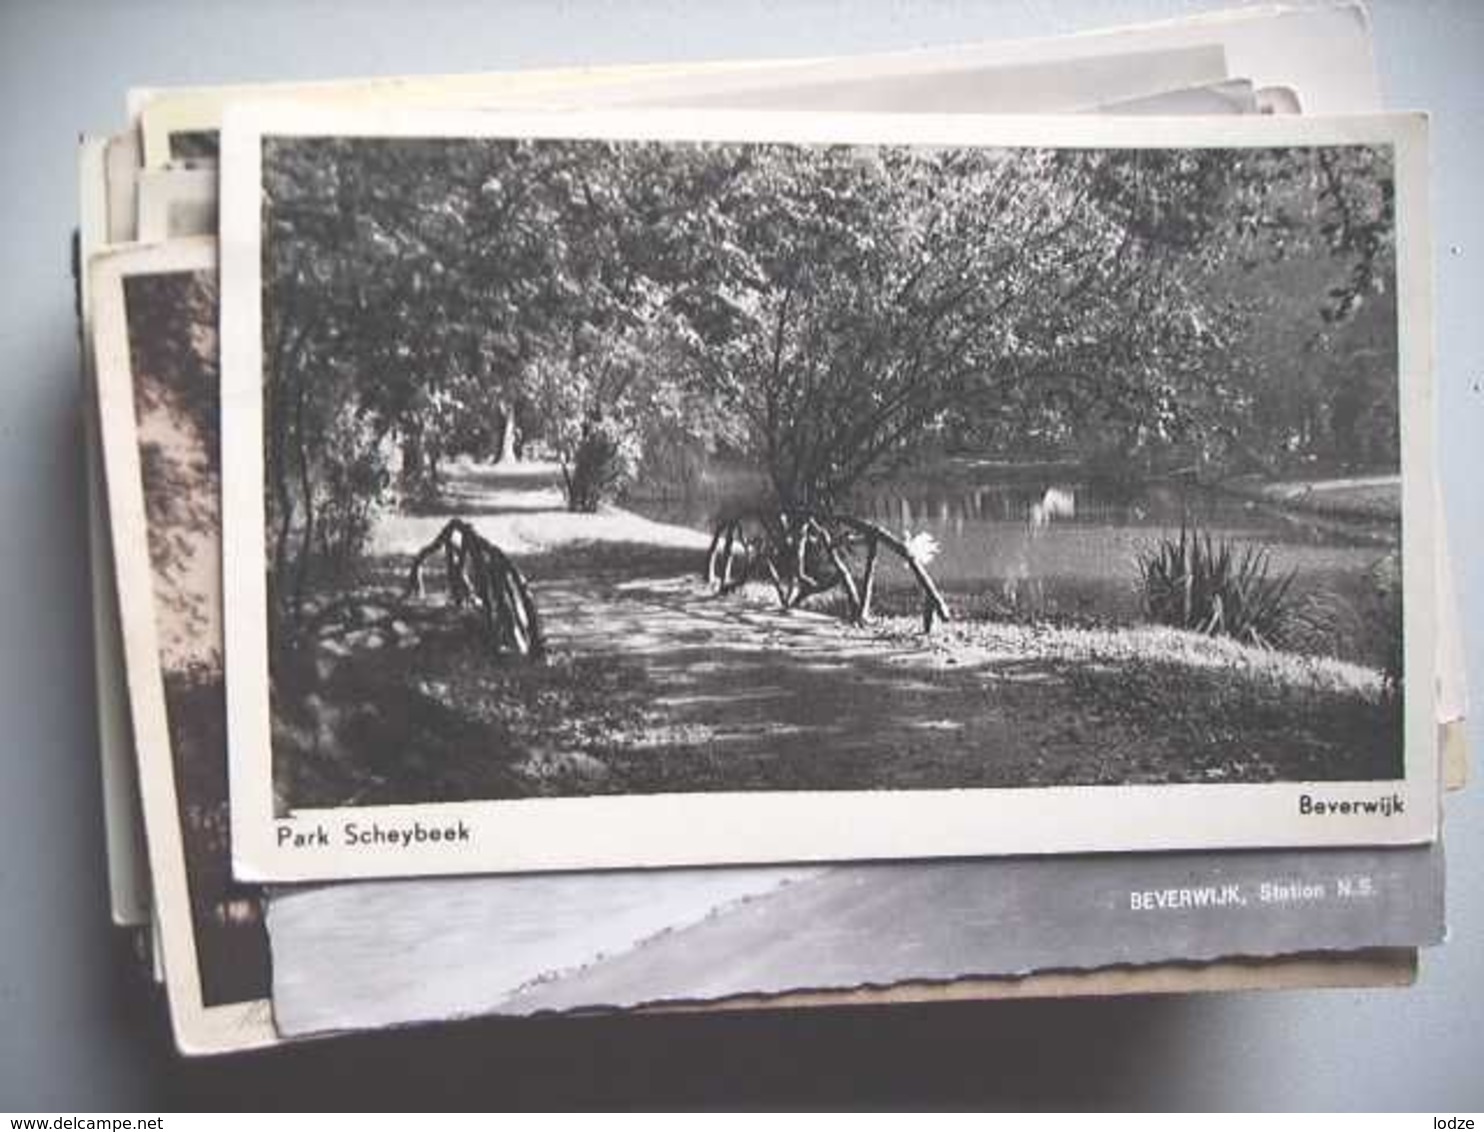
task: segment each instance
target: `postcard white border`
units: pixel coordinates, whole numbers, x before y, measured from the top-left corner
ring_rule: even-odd
[[[94,669],[98,716],[98,736],[110,902],[113,922],[119,927],[148,928],[150,924],[149,887],[135,768],[125,695],[120,679],[123,663],[113,579],[110,537],[99,448],[97,414],[87,405],[83,412],[88,511],[90,587],[93,600]],[[109,138],[86,135],[80,142],[78,156],[79,215],[76,278],[81,346],[80,371],[85,398],[93,385],[93,355],[92,288],[88,267],[94,256],[108,245],[108,192],[106,155]]]
[[[1435,839],[1438,824],[1438,747],[1435,706],[1436,628],[1430,243],[1428,213],[1427,119],[1419,114],[1336,117],[1141,118],[704,111],[556,111],[535,113],[331,108],[280,102],[228,106],[223,131],[221,204],[224,542],[229,734],[234,868],[240,880],[279,881],[471,872],[1100,851],[1417,843]],[[1382,144],[1394,146],[1401,388],[1407,698],[1404,778],[1393,782],[1133,786],[612,796],[306,810],[280,821],[273,814],[268,705],[261,388],[260,159],[263,136],[528,137],[640,140],[1050,147],[1202,148]],[[418,820],[431,829],[462,821],[470,827],[471,849],[434,843],[348,848],[336,843],[347,822],[402,827]],[[1395,791],[1405,800],[1404,816],[1301,817],[1297,798],[1305,792],[1336,800],[1370,798]],[[325,825],[331,845],[321,848],[280,847],[276,831],[284,827],[308,832]]]
[[[140,128],[145,168],[161,168],[171,163],[170,136],[174,133],[220,129],[225,104],[238,99],[368,100],[488,109],[550,104],[594,106],[620,100],[654,106],[685,106],[693,97],[744,96],[787,89],[805,107],[810,97],[844,84],[958,75],[1033,64],[1093,60],[1113,55],[1136,55],[1211,46],[1225,53],[1230,74],[1252,78],[1257,85],[1297,85],[1308,111],[1319,113],[1377,112],[1382,107],[1365,7],[1353,0],[1328,0],[1313,6],[1296,8],[1271,5],[1228,9],[1036,37],[902,49],[859,55],[654,63],[493,72],[198,87],[135,87],[127,93],[128,119]],[[951,108],[957,110],[994,110],[982,105]]]
[[[97,257],[91,266],[96,406],[99,417],[126,674],[152,888],[157,947],[162,959],[174,1040],[183,1054],[200,1055],[262,1047],[279,1042],[267,998],[207,1007],[202,996],[158,643],[153,573],[149,559],[147,528],[123,282],[127,277],[211,270],[217,266],[216,241],[205,239],[121,250]]]
[[[137,181],[137,235],[139,243],[159,243],[174,239],[216,235],[215,225],[192,226],[195,230],[177,230],[177,224],[172,218],[172,210],[179,206],[208,210],[214,216],[218,201],[217,184],[217,171],[214,166],[209,168],[180,168],[140,170]]]

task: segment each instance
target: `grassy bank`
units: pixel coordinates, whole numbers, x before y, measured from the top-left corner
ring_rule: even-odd
[[[546,665],[502,662],[483,647],[470,615],[444,607],[435,591],[418,615],[415,640],[355,653],[283,705],[276,737],[281,795],[299,806],[680,791],[982,787],[1385,778],[1399,773],[1401,706],[1373,669],[1334,660],[1267,651],[1174,629],[957,620],[923,638],[916,618],[888,616],[861,628],[816,611],[781,612],[763,586],[722,599],[707,593],[694,573],[695,551],[682,539],[657,547],[586,536],[625,521],[613,515],[562,517],[563,539],[528,536],[523,559],[555,643]],[[374,570],[388,583],[359,590],[360,600],[392,605],[405,558],[390,554]]]
[[[1343,521],[1371,523],[1399,523],[1401,515],[1401,476],[1392,474],[1304,480],[1273,480],[1256,477],[1243,477],[1222,482],[1219,486],[1227,492],[1287,510]]]
[[[474,468],[451,482],[445,511],[384,519],[359,572],[310,600],[318,618],[275,664],[275,779],[281,803],[294,807],[618,793],[802,789],[880,789],[1385,778],[1399,773],[1401,704],[1376,669],[1333,659],[1258,649],[1185,631],[1078,616],[1051,623],[1005,607],[988,582],[981,601],[950,598],[956,617],[928,637],[890,589],[880,595],[878,620],[856,627],[820,608],[781,612],[769,587],[757,585],[722,599],[699,580],[706,535],[614,508],[592,516],[565,512],[549,472]],[[427,596],[409,599],[401,593],[408,562],[453,513],[464,516],[512,556],[527,576],[544,622],[550,653],[542,665],[492,655],[473,612],[448,605],[437,563],[430,564]]]

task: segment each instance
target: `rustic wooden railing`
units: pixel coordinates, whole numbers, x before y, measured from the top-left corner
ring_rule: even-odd
[[[838,588],[844,592],[850,620],[858,624],[870,618],[879,556],[884,550],[902,559],[922,596],[923,628],[930,633],[937,621],[950,619],[947,604],[917,550],[905,539],[868,520],[837,513],[758,513],[725,519],[716,525],[707,556],[705,575],[708,584],[722,594],[731,593],[749,581],[766,579],[773,585],[783,609],[793,608],[812,596]],[[859,553],[863,558],[858,582],[852,564]]]
[[[422,569],[427,560],[442,549],[450,602],[460,608],[471,603],[480,612],[484,630],[495,652],[540,660],[546,653],[539,614],[524,576],[504,552],[477,532],[467,521],[455,518],[446,523],[436,538],[418,552],[411,565],[404,596],[424,596]]]

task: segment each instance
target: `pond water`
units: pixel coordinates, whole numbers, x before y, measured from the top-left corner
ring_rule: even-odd
[[[1293,514],[1193,485],[1159,483],[1128,490],[1086,482],[1048,480],[1023,482],[944,486],[895,483],[859,491],[851,510],[900,533],[930,532],[941,548],[929,569],[949,598],[988,610],[1007,607],[1032,612],[1129,621],[1140,615],[1136,560],[1163,536],[1177,534],[1183,522],[1240,545],[1255,544],[1269,548],[1274,573],[1296,572],[1295,593],[1352,592],[1390,550],[1374,529],[1358,531],[1333,522]],[[716,487],[680,498],[639,500],[628,505],[650,517],[710,531],[717,515],[743,506],[746,492],[715,478]],[[879,582],[883,593],[911,586],[905,570],[892,558]]]

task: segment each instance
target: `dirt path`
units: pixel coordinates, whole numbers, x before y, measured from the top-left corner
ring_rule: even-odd
[[[527,574],[554,653],[611,657],[613,664],[642,669],[645,698],[657,724],[633,740],[623,779],[656,786],[674,778],[724,781],[734,789],[776,787],[782,781],[821,789],[878,785],[884,771],[897,786],[941,784],[944,763],[985,762],[970,778],[1015,781],[1027,772],[1013,765],[1014,702],[990,693],[983,665],[955,666],[910,636],[888,642],[879,631],[851,628],[830,615],[800,610],[781,611],[765,592],[717,597],[704,589],[697,575],[708,536],[615,509],[593,517],[564,512],[553,469],[529,465],[506,472],[486,467],[450,476],[448,514],[393,519],[376,534],[377,553],[414,553],[455,513],[469,518],[483,535],[507,550]],[[664,752],[676,748],[689,752],[682,766]]]
[[[1266,714],[1274,725],[1265,731],[1231,682],[1253,659],[1228,642],[1166,640],[1139,629],[1090,635],[1038,626],[952,623],[928,639],[899,620],[855,628],[821,612],[782,611],[765,589],[718,598],[698,578],[706,535],[615,510],[594,516],[564,512],[551,469],[469,469],[453,477],[445,514],[390,518],[374,535],[377,554],[412,554],[457,513],[516,558],[531,583],[556,668],[571,661],[561,704],[544,713],[564,734],[554,737],[549,723],[526,732],[528,751],[508,764],[522,781],[543,761],[559,769],[538,788],[560,793],[1009,786],[1112,782],[1355,777],[1355,736],[1374,724],[1351,711],[1312,742],[1292,735],[1293,712],[1307,712],[1311,696],[1350,698],[1345,673],[1300,672],[1292,684],[1301,700]],[[550,699],[533,677],[525,702],[539,716]],[[1168,663],[1144,663],[1163,648]]]
[[[1306,481],[1278,482],[1270,485],[1270,490],[1296,494],[1371,488],[1389,488],[1400,489],[1401,479],[1399,474],[1376,475]]]
[[[919,643],[887,641],[822,614],[778,609],[757,598],[706,595],[693,576],[614,584],[586,580],[547,583],[539,589],[556,647],[611,654],[618,661],[642,665],[654,694],[650,705],[667,722],[645,742],[689,746],[738,788],[761,788],[782,781],[819,788],[875,785],[888,765],[892,781],[902,786],[935,784],[944,759],[956,764],[1007,749],[1014,722],[987,691],[983,675],[942,667]]]

